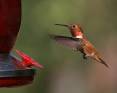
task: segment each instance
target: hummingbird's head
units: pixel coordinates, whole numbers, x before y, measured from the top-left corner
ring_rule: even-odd
[[[78,38],[83,38],[83,31],[80,25],[73,24],[71,25],[59,24],[54,24],[57,25],[67,27],[70,31],[73,37]]]

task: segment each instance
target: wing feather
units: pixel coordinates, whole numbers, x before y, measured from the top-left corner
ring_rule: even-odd
[[[71,37],[62,36],[56,35],[51,35],[51,38],[55,40],[56,42],[60,44],[68,47],[73,49],[77,49],[81,48],[82,43],[81,45],[82,41],[82,40]]]

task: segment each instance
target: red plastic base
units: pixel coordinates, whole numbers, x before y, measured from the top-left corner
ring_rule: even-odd
[[[30,76],[26,77],[0,77],[0,87],[13,87],[25,85],[32,83],[33,79],[34,76]]]

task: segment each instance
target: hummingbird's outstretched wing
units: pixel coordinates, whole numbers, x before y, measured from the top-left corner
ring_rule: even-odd
[[[71,37],[62,36],[56,35],[50,35],[50,37],[56,41],[58,43],[73,49],[74,50],[79,50],[81,48],[82,44],[81,45],[82,41],[82,40]]]

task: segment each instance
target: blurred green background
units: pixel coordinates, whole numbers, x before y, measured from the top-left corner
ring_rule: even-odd
[[[22,22],[20,32],[18,36],[15,48],[21,50],[32,57],[40,63],[44,65],[45,68],[37,71],[34,82],[30,85],[14,88],[1,88],[0,91],[2,93],[117,93],[117,48],[117,10],[117,0],[22,0]],[[111,68],[109,69],[105,68],[102,64],[96,63],[89,59],[88,61],[82,59],[82,55],[71,50],[63,46],[59,45],[50,39],[47,35],[52,33],[54,34],[65,35],[70,36],[70,33],[67,31],[68,29],[60,27],[53,25],[57,23],[70,24],[74,23],[77,24],[81,24],[82,28],[89,39],[101,53]]]

